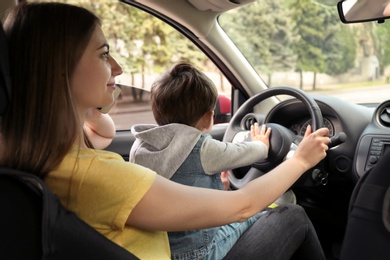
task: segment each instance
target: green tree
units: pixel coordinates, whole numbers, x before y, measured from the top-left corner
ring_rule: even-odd
[[[293,32],[293,24],[290,18],[290,12],[283,0],[263,0],[233,11],[234,19],[230,15],[226,14],[221,17],[220,22],[236,45],[241,49],[243,53],[250,53],[250,56],[246,57],[253,67],[262,74],[268,76],[268,85],[272,84],[270,81],[272,72],[290,70],[295,66],[296,57],[291,47],[297,39]]]
[[[324,7],[325,16],[324,23],[325,32],[327,33],[324,40],[322,49],[325,56],[326,64],[327,64],[325,72],[330,75],[338,75],[346,72],[354,67],[354,62],[356,58],[357,44],[354,35],[355,31],[353,26],[348,25],[340,23],[338,14],[336,9],[332,7]]]
[[[312,86],[314,90],[316,86],[316,75],[317,73],[326,71],[326,57],[323,52],[322,48],[326,35],[324,35],[323,30],[324,19],[327,14],[323,11],[324,6],[314,3],[310,0],[293,0],[290,5],[293,10],[293,19],[296,23],[296,30],[300,37],[294,47],[297,57],[297,62],[296,69],[300,74],[300,83],[299,87],[303,89],[303,71],[310,71],[314,73]]]

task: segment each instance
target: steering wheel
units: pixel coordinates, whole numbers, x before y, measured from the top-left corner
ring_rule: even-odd
[[[281,125],[268,122],[268,115],[264,122],[266,126],[271,128],[269,153],[267,159],[255,163],[249,166],[232,170],[232,172],[229,176],[230,185],[233,189],[237,189],[243,186],[250,181],[261,176],[274,168],[286,159],[287,156],[295,151],[297,147],[297,137],[292,131]],[[321,111],[314,99],[301,90],[293,87],[285,86],[279,86],[267,89],[248,99],[237,111],[231,119],[228,126],[223,139],[224,142],[239,142],[244,140],[246,136],[250,135],[250,131],[245,128],[245,122],[244,117],[252,111],[253,107],[267,98],[278,95],[289,95],[295,97],[303,103],[309,112],[312,120],[312,132],[323,126],[323,119]],[[312,172],[311,181],[315,180],[317,174],[323,174],[318,170],[316,174],[315,169]],[[244,172],[244,176],[238,179],[234,173],[238,171]]]

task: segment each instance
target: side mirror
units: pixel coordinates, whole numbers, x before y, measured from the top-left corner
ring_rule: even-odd
[[[387,0],[343,0],[345,1],[338,2],[337,6],[340,18],[343,23],[353,23],[374,21],[378,21],[378,23],[383,23],[385,19],[390,18],[390,2]]]
[[[214,112],[215,119],[214,120],[214,124],[222,123],[226,123],[230,121],[231,117],[231,100],[229,97],[222,93],[219,93],[216,105]]]

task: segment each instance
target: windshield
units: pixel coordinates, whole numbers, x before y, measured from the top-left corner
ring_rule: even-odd
[[[343,24],[338,15],[336,5],[328,6],[307,0],[262,0],[247,5],[241,8],[232,10],[220,16],[219,23],[268,86],[288,85],[302,89],[310,93],[316,93],[335,96],[343,100],[361,104],[379,103],[390,98],[390,79],[388,66],[390,62],[390,28],[386,23],[382,24],[375,22],[352,24]]]

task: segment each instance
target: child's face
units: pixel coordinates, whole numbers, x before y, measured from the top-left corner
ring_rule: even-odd
[[[78,108],[82,110],[106,106],[113,102],[113,94],[115,90],[115,77],[123,72],[118,64],[109,54],[109,46],[100,26],[96,26],[96,27],[88,45],[82,57],[79,62],[71,79],[71,87],[73,98]]]

